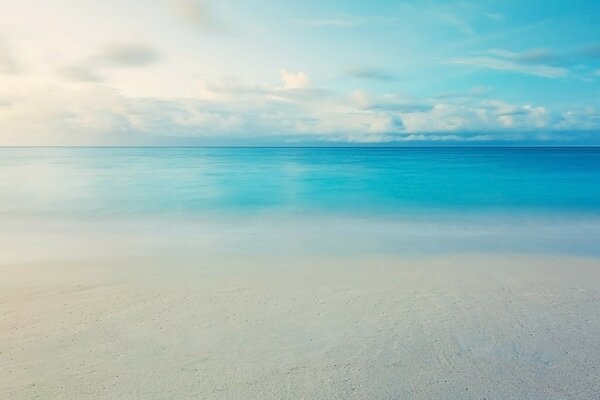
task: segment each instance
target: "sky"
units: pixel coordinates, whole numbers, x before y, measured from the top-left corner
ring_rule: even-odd
[[[483,0],[475,1],[307,0],[303,1],[247,0],[0,0],[0,145],[422,145],[426,144],[459,145],[525,144],[530,145],[600,145],[600,3],[596,0]]]

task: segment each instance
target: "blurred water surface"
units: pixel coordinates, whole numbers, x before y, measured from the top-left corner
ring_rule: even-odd
[[[391,215],[425,215],[451,213],[502,213],[583,214],[598,215],[600,211],[600,148],[0,148],[0,216],[44,215],[49,216],[111,216],[143,214],[178,215],[238,215],[262,213],[292,214]]]

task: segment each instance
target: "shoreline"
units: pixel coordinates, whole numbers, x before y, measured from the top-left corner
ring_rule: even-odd
[[[0,233],[0,265],[36,262],[54,262],[93,259],[97,257],[153,257],[186,255],[193,258],[208,255],[216,259],[232,253],[246,257],[269,255],[292,259],[347,258],[367,256],[384,256],[403,257],[468,253],[519,253],[541,255],[600,257],[600,249],[595,238],[600,237],[600,218],[573,218],[569,216],[530,217],[486,216],[480,218],[456,216],[441,219],[431,216],[427,218],[366,218],[351,216],[342,217],[296,216],[275,216],[269,217],[223,218],[205,216],[174,219],[158,216],[143,218],[129,217],[110,219],[85,220],[58,218],[3,219],[4,228]]]

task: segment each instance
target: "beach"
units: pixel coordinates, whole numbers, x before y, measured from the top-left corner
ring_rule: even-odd
[[[426,251],[393,253],[372,245],[391,231],[374,230],[373,225],[355,226],[363,241],[353,241],[346,225],[338,226],[337,236],[325,228],[304,231],[296,227],[286,237],[280,228],[222,228],[221,234],[211,225],[212,236],[178,228],[179,236],[165,227],[160,234],[145,235],[123,228],[82,233],[85,229],[67,234],[63,224],[60,240],[51,238],[57,227],[4,235],[2,251],[4,256],[0,271],[1,328],[0,393],[2,398],[205,399],[289,398],[460,399],[593,399],[600,390],[600,336],[600,262],[593,256],[515,252],[460,252],[455,249],[431,255]],[[38,252],[26,251],[37,243]],[[159,232],[146,226],[144,232]],[[421,236],[432,237],[430,230]]]
[[[128,0],[3,1],[0,11],[0,400],[600,400],[600,1],[399,0],[346,1]]]
[[[190,268],[190,261],[130,259],[99,263],[53,265],[35,264],[2,268],[1,389],[3,398],[18,399],[44,398],[163,399],[201,398],[210,399],[353,398],[592,399],[600,392],[600,336],[600,266],[598,261],[580,258],[472,255],[399,260],[357,260],[339,265],[263,266],[258,259],[254,271],[241,271],[233,265],[229,272]],[[50,268],[69,278],[62,280]]]

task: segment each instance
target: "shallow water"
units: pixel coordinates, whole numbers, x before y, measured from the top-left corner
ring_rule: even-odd
[[[356,252],[524,251],[600,255],[600,148],[0,148],[0,219],[5,225],[3,240],[14,248],[27,248],[35,237],[46,234],[38,242],[53,248],[64,242],[79,243],[81,237],[96,235],[95,241],[107,243],[115,231],[128,233],[134,241],[150,237],[152,243],[161,242],[166,247],[189,251],[182,243],[197,247],[201,239],[210,245],[268,251],[264,243],[277,244],[287,251],[315,251],[324,246],[328,252],[346,254],[350,246]],[[221,240],[205,241],[216,236]]]

